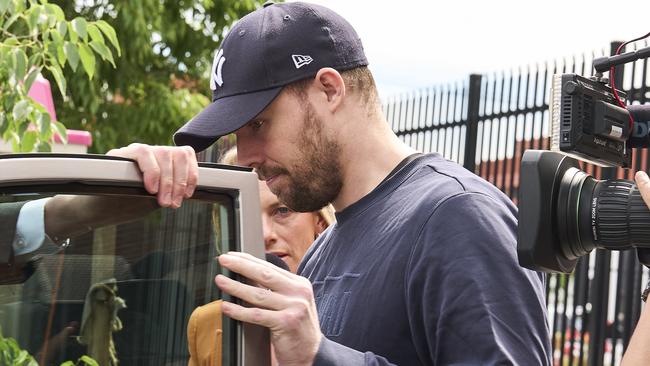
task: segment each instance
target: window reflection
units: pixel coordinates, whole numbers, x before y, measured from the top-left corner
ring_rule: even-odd
[[[106,220],[90,228],[80,228],[77,235],[70,238],[56,238],[53,246],[45,245],[34,255],[23,255],[24,263],[18,263],[9,271],[0,271],[0,323],[4,336],[14,337],[20,346],[35,356],[39,363],[58,365],[63,361],[76,360],[82,355],[92,353],[111,356],[108,338],[112,335],[116,357],[121,365],[186,365],[188,358],[186,335],[187,320],[194,308],[220,298],[219,290],[213,283],[214,276],[220,271],[214,258],[221,252],[237,249],[234,231],[234,208],[232,198],[226,195],[211,194],[188,201],[178,210],[154,208],[139,211],[131,204],[139,197],[119,196],[82,196],[116,201],[119,214],[112,212]],[[38,200],[46,196],[30,194],[0,196],[0,208],[19,202]],[[85,345],[76,340],[85,318],[94,313],[98,316],[97,324],[86,323]],[[112,333],[106,328],[121,300],[126,307],[116,312],[122,328]],[[117,224],[110,223],[118,217],[129,216],[128,221]],[[98,213],[91,210],[86,215]]]

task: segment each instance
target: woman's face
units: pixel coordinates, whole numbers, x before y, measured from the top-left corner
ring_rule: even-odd
[[[269,189],[264,181],[260,181],[259,186],[262,215],[263,230],[266,252],[276,255],[282,259],[288,266],[291,272],[295,273],[304,255],[319,233],[325,229],[326,224],[317,212],[301,213],[293,211],[281,203],[278,199]]]

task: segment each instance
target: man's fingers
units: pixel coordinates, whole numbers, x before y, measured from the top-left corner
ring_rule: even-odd
[[[182,147],[185,151],[188,157],[188,169],[187,176],[188,174],[187,182],[187,186],[185,194],[185,198],[190,198],[193,194],[195,190],[198,183],[198,163],[196,158],[196,154],[193,148],[189,146]]]
[[[238,257],[230,254],[222,254],[218,259],[220,265],[247,278],[253,282],[277,292],[283,292],[288,291],[294,287],[293,280],[284,274],[285,271],[267,262],[258,262],[245,258]]]
[[[172,152],[164,147],[160,149],[156,149],[154,153],[160,170],[159,181],[158,202],[160,206],[165,207],[172,206],[173,200],[172,196],[174,179],[174,163],[172,159]],[[145,173],[145,179],[146,177],[146,171]]]
[[[240,258],[245,261],[250,261],[267,267],[278,271],[282,275],[290,279],[298,276],[288,271],[283,269],[264,259],[258,258],[248,253],[235,251],[231,251],[225,254],[235,257]]]
[[[189,168],[187,164],[188,162],[188,156],[183,150],[182,152],[173,154],[173,176],[172,199],[172,207],[178,208],[181,204],[184,197],[185,197],[188,183],[188,176]]]
[[[638,171],[635,175],[635,180],[639,189],[641,195],[644,201],[649,208],[650,206],[650,179],[646,173],[642,171]]]
[[[258,308],[248,308],[225,301],[222,301],[222,313],[233,319],[249,323],[260,325],[269,328],[274,328],[277,323],[275,319],[277,312]]]
[[[161,170],[158,164],[157,159],[152,150],[146,145],[134,143],[124,148],[110,150],[107,155],[127,158],[135,160],[138,164],[138,166],[143,175],[143,180],[146,190],[151,194],[157,194],[159,190],[159,183]]]
[[[124,148],[110,150],[106,155],[125,157],[136,161],[142,174],[145,188],[150,194],[157,194],[159,206],[179,208],[183,199],[191,197],[195,191],[198,181],[198,164],[194,150],[188,146],[179,147],[159,146],[151,146],[143,144],[134,143]]]
[[[215,278],[215,283],[222,291],[242,300],[252,305],[273,310],[279,310],[288,307],[287,298],[281,295],[264,288],[252,286],[236,281],[222,275],[217,275]]]

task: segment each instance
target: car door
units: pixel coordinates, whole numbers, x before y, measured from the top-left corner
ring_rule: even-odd
[[[92,155],[34,154],[0,156],[0,325],[4,337],[14,337],[19,348],[28,351],[41,364],[59,365],[68,360],[75,361],[83,355],[116,361],[121,365],[186,365],[189,357],[186,333],[189,316],[196,308],[224,297],[214,283],[214,276],[219,273],[234,276],[220,268],[214,257],[228,251],[245,251],[263,259],[264,253],[256,175],[248,170],[211,164],[200,166],[197,192],[178,209],[160,208],[143,187],[142,178],[135,163],[126,159]],[[223,316],[219,342],[213,346],[221,352],[214,365],[270,365],[268,332],[262,328],[240,324]]]

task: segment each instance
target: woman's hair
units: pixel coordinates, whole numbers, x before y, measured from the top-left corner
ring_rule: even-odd
[[[333,205],[329,204],[317,211],[317,212],[322,218],[326,222],[327,226],[331,225],[335,221],[334,210]],[[237,165],[237,151],[236,147],[232,147],[224,153],[219,161],[221,164],[232,165]]]

